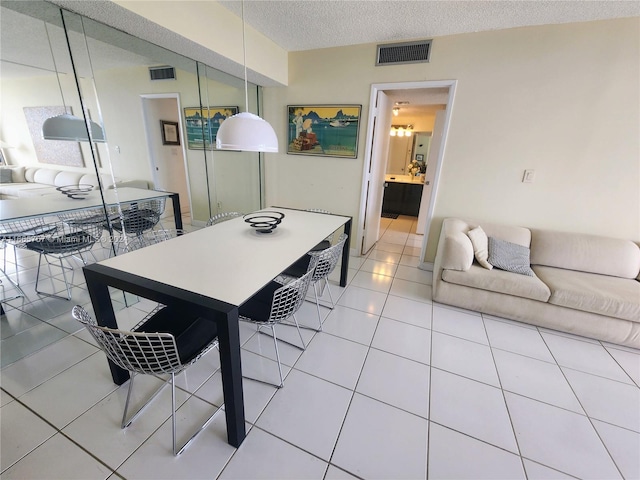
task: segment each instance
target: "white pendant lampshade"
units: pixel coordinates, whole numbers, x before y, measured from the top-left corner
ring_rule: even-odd
[[[222,150],[233,150],[278,153],[278,142],[277,137],[271,125],[260,117],[248,112],[242,112],[225,119],[220,126],[216,136],[216,148]]]
[[[271,125],[260,117],[247,111],[232,116],[224,120],[220,126],[216,135],[216,148],[220,150],[230,150],[275,153],[278,153],[278,142],[276,134]],[[242,29],[244,76],[245,92],[245,109],[248,110],[248,88],[246,58],[246,47],[244,13],[244,0],[242,2]]]
[[[90,121],[91,133],[91,139],[88,137],[86,124],[83,119],[65,113],[60,115],[49,118],[43,123],[42,130],[43,138],[49,140],[82,141],[105,142],[104,133],[102,129],[97,123]]]

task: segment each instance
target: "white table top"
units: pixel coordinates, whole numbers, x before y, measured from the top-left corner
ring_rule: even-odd
[[[57,213],[83,209],[102,205],[99,191],[94,190],[83,199],[71,199],[62,194],[6,200],[0,200],[0,221],[52,215]],[[108,189],[104,191],[105,202],[110,205],[170,196],[173,193],[129,187],[123,187],[116,189]]]
[[[270,234],[259,234],[240,217],[157,244],[134,251],[103,261],[98,264],[189,291],[234,305],[240,305],[317,244],[349,221],[350,217],[279,208],[268,208],[267,210],[283,212],[285,216],[280,225]]]

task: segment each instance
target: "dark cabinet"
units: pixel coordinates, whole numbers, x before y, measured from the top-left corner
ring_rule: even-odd
[[[417,184],[393,182],[385,182],[385,186],[383,200],[382,212],[396,214],[412,216],[418,216],[423,188],[423,184]]]

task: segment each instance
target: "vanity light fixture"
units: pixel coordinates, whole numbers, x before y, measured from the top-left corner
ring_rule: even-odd
[[[46,32],[53,61],[65,113],[46,119],[43,124],[42,129],[43,138],[47,140],[78,141],[82,141],[105,142],[104,132],[100,126],[95,122],[89,120],[88,124],[82,119],[68,113],[57,67],[46,22],[44,22]],[[89,127],[91,131],[89,134]]]
[[[413,125],[409,124],[410,125],[392,125],[391,128],[390,132],[390,136],[396,136],[401,137],[405,136],[410,137],[412,133]]]
[[[216,138],[216,148],[220,150],[226,150],[264,152],[278,153],[278,140],[272,126],[262,118],[252,113],[248,112],[248,91],[246,57],[245,21],[244,20],[244,0],[242,2],[242,18],[243,52],[245,95],[245,111],[232,116],[224,120],[220,126]]]

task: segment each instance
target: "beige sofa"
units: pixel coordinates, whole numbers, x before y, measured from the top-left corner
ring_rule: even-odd
[[[433,297],[434,301],[553,329],[640,349],[640,247],[632,241],[588,235],[502,225],[488,224],[448,217],[443,223],[434,265],[433,282]],[[484,255],[471,240],[467,233],[478,226],[490,237],[529,248],[532,276],[494,268],[490,270],[480,265],[477,258]]]
[[[7,166],[0,170],[11,170],[11,182],[0,182],[0,199],[12,199],[34,197],[53,194],[57,194],[57,187],[69,185],[87,184],[93,185],[95,189],[98,185],[97,175],[91,173],[61,170],[41,167]],[[141,188],[149,188],[147,181],[122,181],[116,178],[116,186],[131,186]],[[101,180],[104,188],[112,188],[114,184],[112,176],[103,174]]]

